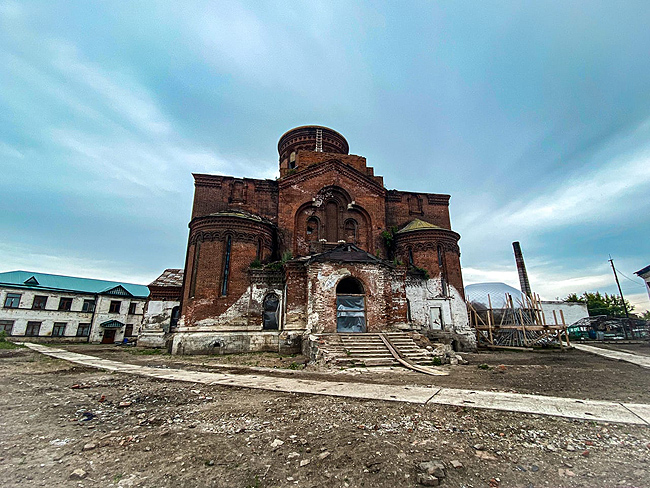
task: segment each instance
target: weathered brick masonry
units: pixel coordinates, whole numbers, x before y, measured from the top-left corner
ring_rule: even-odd
[[[173,353],[229,352],[245,350],[296,350],[310,333],[369,332],[399,329],[434,330],[453,335],[464,347],[474,347],[465,309],[457,233],[450,230],[449,195],[405,192],[385,189],[382,177],[376,176],[363,157],[348,154],[348,143],[342,135],[326,127],[304,126],[286,132],[279,141],[280,177],[277,181],[195,174],[195,192],[184,279],[181,320],[174,332]]]

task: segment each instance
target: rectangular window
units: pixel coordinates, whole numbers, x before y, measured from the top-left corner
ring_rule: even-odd
[[[95,300],[91,299],[84,299],[84,301],[82,307],[82,312],[93,312],[95,309]]]
[[[54,325],[51,335],[55,337],[62,337],[65,335],[65,331],[67,324],[68,323],[62,322],[55,322]]]
[[[41,323],[42,322],[30,321],[27,324],[26,330],[25,332],[25,336],[38,336],[40,331]]]
[[[10,320],[0,320],[0,332],[4,332],[8,335],[12,335],[12,332],[14,321]]]
[[[127,337],[132,337],[133,335],[133,328],[134,328],[133,324],[127,324],[125,328],[125,331],[124,336]]]
[[[90,328],[91,324],[89,323],[80,323],[77,330],[76,336],[79,337],[88,337],[90,334]]]
[[[69,311],[71,310],[72,302],[72,298],[61,297],[60,300],[58,310],[61,311]]]
[[[4,305],[5,308],[19,308],[21,294],[11,293],[7,293]]]
[[[121,301],[112,301],[110,302],[109,313],[120,313],[121,303]]]
[[[137,304],[136,302],[131,302],[129,305],[129,309],[128,314],[132,315],[136,314],[136,310]]]
[[[46,296],[35,296],[33,302],[32,309],[37,310],[45,310],[46,308],[47,301],[48,297]]]

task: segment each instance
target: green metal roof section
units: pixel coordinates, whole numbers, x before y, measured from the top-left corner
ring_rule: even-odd
[[[4,285],[13,286],[24,288],[95,294],[110,294],[126,296],[131,296],[135,298],[146,298],[149,294],[148,286],[135,284],[76,277],[49,274],[24,271],[11,271],[9,272],[0,273],[0,286]],[[121,289],[128,293],[120,293]]]
[[[398,234],[405,233],[419,230],[436,229],[441,229],[441,227],[435,225],[419,219],[415,219],[409,223],[403,228],[396,233]]]
[[[100,326],[104,328],[113,328],[115,329],[124,327],[125,324],[122,323],[116,320],[110,320],[101,323]]]

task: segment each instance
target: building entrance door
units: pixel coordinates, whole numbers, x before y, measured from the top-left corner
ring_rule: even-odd
[[[361,333],[366,332],[365,296],[363,286],[359,280],[351,277],[347,277],[340,281],[337,287],[337,332],[344,333]]]
[[[430,328],[434,330],[441,330],[444,328],[443,325],[442,315],[440,307],[430,307]]]
[[[116,332],[115,329],[105,329],[104,332],[101,343],[104,344],[113,344],[115,341],[115,336]]]

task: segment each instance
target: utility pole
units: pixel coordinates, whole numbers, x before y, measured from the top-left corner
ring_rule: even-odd
[[[620,285],[616,270],[614,264],[613,260],[610,254],[609,258],[610,257],[609,261],[611,265],[615,278],[616,283],[619,291],[619,294],[621,298],[623,307],[626,316],[629,320],[629,314],[622,291]],[[628,339],[628,336],[627,329],[624,325],[624,331],[625,339]]]

